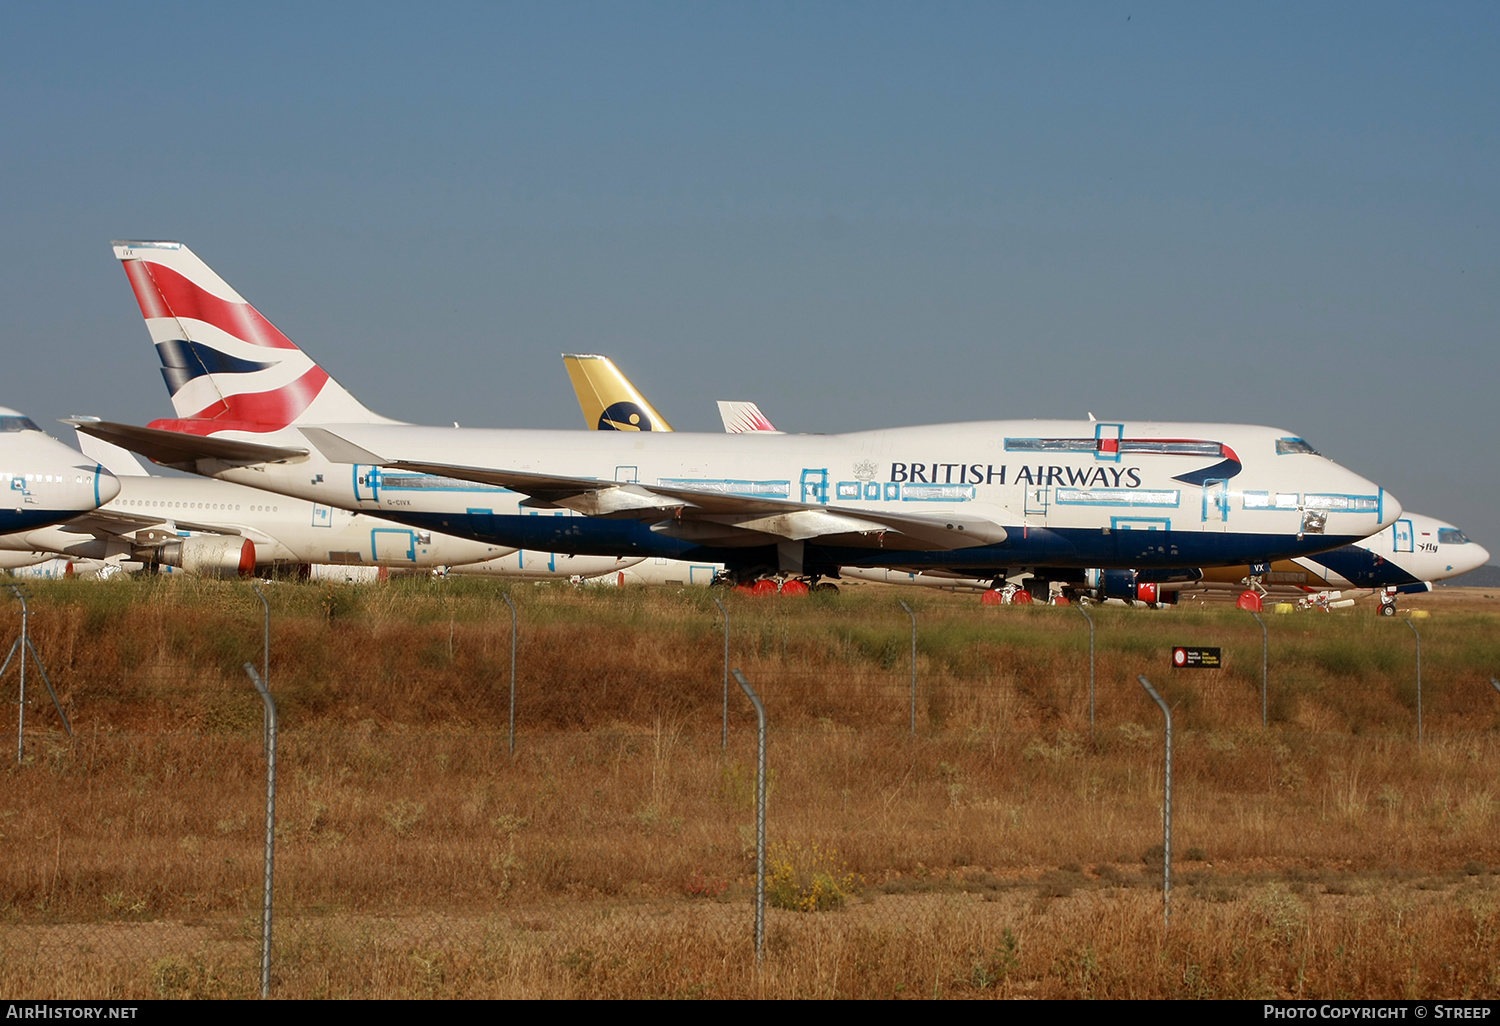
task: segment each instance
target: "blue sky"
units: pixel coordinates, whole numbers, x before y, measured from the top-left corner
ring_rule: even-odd
[[[1239,421],[1278,425],[1500,552],[1500,466],[1495,443],[1500,203],[1500,6],[1478,4],[1220,5],[850,4],[114,5],[8,5],[0,10],[0,210],[11,244],[0,258],[0,334],[7,356],[1,401],[46,419],[80,411],[140,422],[165,413],[167,396],[110,238],[183,240],[372,408],[401,419],[483,426],[581,427],[558,353],[611,354],[680,429],[717,429],[714,398],[752,399],[787,430],[834,431],[937,421],[1065,416]]]

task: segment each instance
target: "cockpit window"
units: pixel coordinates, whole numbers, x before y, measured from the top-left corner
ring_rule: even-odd
[[[1438,542],[1441,544],[1466,544],[1470,541],[1461,530],[1454,528],[1440,528],[1438,532]]]
[[[39,429],[32,420],[23,416],[2,415],[0,419],[0,432],[38,431]]]
[[[1278,455],[1297,454],[1321,455],[1303,439],[1291,437],[1278,439],[1276,443],[1276,451]]]

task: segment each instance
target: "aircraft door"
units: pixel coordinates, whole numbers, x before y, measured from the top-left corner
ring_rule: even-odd
[[[1412,522],[1406,519],[1398,519],[1393,526],[1394,544],[1394,551],[1398,553],[1410,553],[1414,551],[1414,532]]]
[[[801,476],[801,501],[807,503],[827,504],[828,499],[828,468],[814,469],[802,469]]]
[[[352,467],[354,486],[354,497],[356,502],[370,502],[378,504],[381,480],[380,467],[370,465],[355,465]]]
[[[477,508],[471,507],[466,509],[466,525],[469,531],[475,536],[486,539],[493,539],[495,530],[495,514],[491,508]]]
[[[1049,508],[1050,488],[1029,486],[1024,491],[1024,515],[1028,517],[1040,517],[1045,519]]]
[[[376,528],[371,531],[372,547],[375,561],[387,564],[405,562],[414,563],[416,559],[416,533],[408,529],[398,529]]]
[[[556,552],[539,550],[523,550],[517,553],[519,568],[538,571],[544,568],[549,573],[557,572],[558,556]],[[525,516],[569,516],[570,510],[546,510],[526,509]]]
[[[1229,514],[1229,497],[1227,479],[1206,479],[1203,484],[1202,507],[1202,517],[1205,531],[1226,531]]]
[[[332,512],[331,508],[314,502],[312,514],[312,521],[311,526],[315,527],[330,528],[332,523]]]

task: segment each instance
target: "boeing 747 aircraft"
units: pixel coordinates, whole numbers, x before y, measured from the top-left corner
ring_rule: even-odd
[[[1453,525],[1417,514],[1406,514],[1393,525],[1357,543],[1311,556],[1251,566],[1185,570],[1168,576],[1188,579],[1171,583],[1140,579],[1130,570],[1085,573],[1086,587],[1064,589],[1067,594],[1155,602],[1175,599],[1175,592],[1217,588],[1306,593],[1323,590],[1376,590],[1382,594],[1381,614],[1394,615],[1396,595],[1431,589],[1432,582],[1461,575],[1486,563],[1490,554]],[[588,399],[603,405],[647,401],[608,356],[566,354],[562,357],[588,421]],[[839,577],[953,590],[984,590],[1001,583],[942,572],[914,573],[899,570],[842,567]],[[776,430],[754,402],[717,402],[726,433],[769,432]],[[635,571],[642,579],[683,579],[685,564],[657,559],[657,565]],[[642,430],[671,430],[653,410],[657,426]]]
[[[1401,507],[1381,487],[1319,455],[1301,437],[1275,428],[1211,423],[999,421],[946,424],[835,435],[733,435],[616,431],[582,432],[424,427],[396,422],[367,410],[187,248],[170,242],[116,244],[157,350],[178,416],[143,428],[100,422],[82,428],[169,465],[323,503],[508,546],[590,555],[659,557],[723,563],[740,578],[780,572],[816,578],[845,565],[951,570],[977,577],[1028,569],[1041,578],[1102,566],[1145,568],[1228,565],[1291,558],[1352,543],[1395,522]]]

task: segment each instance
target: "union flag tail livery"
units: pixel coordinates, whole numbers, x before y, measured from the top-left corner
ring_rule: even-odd
[[[153,422],[152,427],[201,435],[230,431],[269,434],[299,423],[394,423],[363,406],[182,243],[165,241],[115,241],[114,255],[122,262],[162,364],[162,372],[178,419]]]

